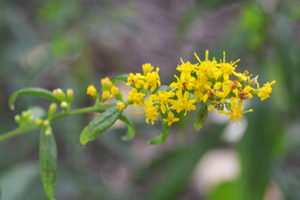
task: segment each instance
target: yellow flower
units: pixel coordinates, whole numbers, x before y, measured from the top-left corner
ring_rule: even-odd
[[[185,112],[184,116],[186,115],[187,111],[194,110],[196,109],[196,106],[194,105],[193,104],[197,101],[194,99],[189,100],[189,94],[186,90],[182,99],[182,90],[178,90],[176,93],[176,95],[178,99],[177,101],[172,99],[171,98],[170,102],[172,105],[171,109],[176,110],[177,113],[179,113],[184,110],[185,110]]]
[[[212,72],[216,69],[216,65],[217,63],[214,57],[212,61],[208,60],[209,52],[207,49],[205,53],[206,54],[205,61],[201,61],[197,55],[198,54],[194,53],[195,57],[196,57],[200,64],[198,67],[198,70],[196,72],[198,76],[202,74],[203,74],[210,78],[212,77]]]
[[[189,76],[195,69],[196,65],[190,63],[189,61],[185,63],[183,61],[181,57],[181,60],[182,64],[180,65],[178,65],[177,70],[181,72],[183,76]]]
[[[159,70],[158,66],[156,69],[156,72],[147,73],[145,79],[146,82],[144,84],[144,89],[148,89],[149,85],[151,87],[150,91],[153,92],[154,92],[154,91],[157,87],[157,85],[161,86],[160,78],[158,74]]]
[[[113,86],[111,88],[111,92],[112,96],[115,96],[120,94],[120,92],[118,88],[119,87]]]
[[[262,101],[268,98],[269,97],[271,96],[268,94],[272,93],[272,91],[271,84],[272,86],[275,82],[276,84],[276,81],[272,81],[271,83],[267,82],[268,83],[264,84],[264,88],[263,86],[258,94],[259,97],[261,97],[261,101]],[[258,87],[259,89],[259,84]]]
[[[222,75],[223,75],[223,79],[226,81],[229,80],[229,75],[233,74],[232,73],[237,76],[239,76],[239,74],[238,74],[234,71],[237,66],[236,64],[235,66],[236,63],[240,61],[240,59],[239,59],[234,62],[231,61],[230,63],[226,63],[225,60],[225,52],[223,52],[223,62],[222,62],[219,64],[216,65],[219,66],[219,70],[217,70],[217,72],[215,74],[216,79]]]
[[[109,77],[108,77],[101,79],[102,89],[103,90],[110,90],[110,89],[113,85],[114,84],[110,81]]]
[[[164,125],[166,123],[168,123],[168,126],[171,126],[172,123],[179,121],[179,118],[175,118],[173,113],[171,112],[168,113],[168,118],[165,119],[164,117],[163,121]]]
[[[206,87],[210,87],[212,84],[204,74],[200,74],[202,75],[198,75],[198,77],[194,84],[195,84],[194,88],[195,92],[194,90],[194,96],[195,100],[196,100],[200,99],[202,102],[203,98],[203,92],[205,88]]]
[[[138,92],[136,88],[133,88],[131,92],[130,90],[128,97],[128,100],[132,100],[135,106],[136,107],[141,106],[139,107],[143,106],[143,102],[142,101],[145,95],[146,94],[144,94],[140,92]]]
[[[222,85],[222,90],[224,91],[220,92],[222,91],[216,91],[216,96],[221,98],[224,99],[225,99],[228,94],[229,94],[231,90],[231,86],[230,86],[232,81],[230,80],[226,81],[224,81],[221,85],[221,82],[216,83],[214,88],[215,90],[219,90],[220,88],[219,86]],[[216,87],[216,86],[218,83],[218,87]]]
[[[117,108],[120,112],[121,111],[125,108],[125,104],[122,102],[118,102],[117,104]]]
[[[251,109],[247,110],[249,111],[245,111],[243,112],[242,110],[243,108],[241,99],[240,101],[239,101],[237,106],[236,106],[238,99],[239,98],[236,98],[232,97],[231,100],[231,108],[228,112],[226,111],[222,111],[224,110],[217,111],[221,114],[224,114],[228,116],[231,121],[232,119],[234,124],[234,120],[237,120],[240,126],[241,125],[240,121],[238,120],[244,116],[241,114],[254,111]]]
[[[151,121],[153,126],[155,120],[157,120],[159,116],[159,113],[157,112],[158,106],[153,106],[154,102],[153,101],[152,96],[150,96],[148,102],[146,101],[144,101],[144,103],[146,107],[147,108],[141,108],[145,111],[143,112],[136,112],[136,114],[147,113],[145,114],[146,118],[146,121],[148,124],[150,119]]]
[[[92,96],[95,96],[97,92],[96,88],[92,85],[91,85],[87,88],[87,92],[86,93]]]
[[[247,86],[243,89],[241,87],[238,91],[237,88],[234,92],[237,98],[240,98],[243,102],[243,100],[247,100],[249,98],[253,98],[252,91],[253,93],[253,90],[251,86],[249,85]]]
[[[154,67],[150,65],[152,64],[149,63],[144,63],[146,64],[142,65],[144,75],[145,75],[149,73],[153,70]]]
[[[163,114],[167,113],[166,112],[166,108],[168,107],[169,99],[170,98],[174,97],[175,95],[175,93],[170,91],[171,92],[166,92],[164,89],[163,91],[159,91],[157,95],[155,94],[151,95],[154,100],[157,100],[157,104],[158,103],[160,104],[160,108]]]
[[[111,95],[110,91],[106,90],[104,92],[103,90],[102,97],[102,98],[106,100],[111,97]]]
[[[174,76],[177,80],[177,82],[172,82],[170,85],[171,88],[175,88],[179,90],[192,90],[194,88],[195,84],[194,85],[195,79],[195,78],[189,74],[185,74],[181,73],[180,78],[180,80],[175,74]]]
[[[129,74],[130,77],[128,77],[126,85],[132,85],[132,84],[137,88],[139,89],[140,88],[142,87],[140,86],[144,84],[143,78],[144,80],[144,76],[143,76],[139,73],[138,73],[135,75],[132,73]]]

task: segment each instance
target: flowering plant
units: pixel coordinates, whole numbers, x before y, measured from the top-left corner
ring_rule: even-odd
[[[52,132],[51,123],[56,120],[67,116],[84,113],[93,112],[97,112],[101,113],[92,120],[82,131],[79,139],[82,146],[93,140],[110,127],[119,119],[128,124],[128,131],[126,135],[121,138],[125,141],[132,139],[135,133],[134,128],[130,120],[122,111],[130,105],[141,108],[141,112],[135,112],[139,114],[145,113],[146,122],[154,124],[160,117],[163,124],[163,130],[161,135],[149,141],[150,144],[162,144],[166,139],[170,126],[180,120],[175,115],[184,111],[184,117],[191,110],[196,110],[197,106],[201,107],[194,121],[194,127],[197,131],[204,125],[208,112],[217,109],[218,113],[226,115],[231,121],[237,120],[241,126],[239,119],[243,117],[242,113],[253,112],[252,108],[243,112],[243,103],[254,96],[260,97],[262,101],[269,97],[272,91],[271,87],[276,81],[268,82],[260,89],[257,76],[252,79],[247,70],[242,73],[236,72],[236,64],[239,60],[228,62],[225,61],[225,51],[222,60],[218,63],[215,59],[209,60],[209,52],[206,51],[205,61],[201,61],[195,53],[198,63],[192,65],[189,61],[181,63],[177,68],[180,73],[179,77],[175,75],[176,80],[169,85],[161,85],[158,66],[155,70],[151,64],[147,63],[142,66],[143,70],[143,74],[139,73],[133,74],[134,73],[120,75],[115,77],[111,80],[107,77],[101,80],[101,96],[94,85],[88,86],[86,93],[95,99],[95,104],[91,107],[69,110],[73,99],[73,89],[68,89],[65,93],[62,89],[57,89],[52,92],[38,88],[27,88],[16,91],[11,97],[9,101],[10,108],[14,110],[14,102],[19,95],[31,95],[41,97],[53,101],[50,105],[46,119],[38,118],[34,119],[31,110],[24,111],[19,115],[15,115],[15,120],[20,126],[16,129],[4,134],[0,135],[0,141],[11,137],[34,129],[41,128],[40,141],[40,167],[41,177],[45,191],[49,199],[53,199],[53,192],[55,188],[57,161],[56,143]],[[119,89],[115,84],[118,81],[122,81],[133,88],[127,95],[127,101],[125,101]],[[115,98],[118,102],[111,104],[103,104],[110,98]],[[64,110],[60,113],[56,115],[57,104]]]

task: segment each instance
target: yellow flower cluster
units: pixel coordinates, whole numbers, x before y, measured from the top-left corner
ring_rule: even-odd
[[[272,90],[271,86],[276,82],[266,83],[261,89],[257,81],[258,77],[252,78],[247,70],[243,73],[239,73],[235,71],[237,66],[236,64],[239,60],[228,62],[225,59],[225,51],[223,54],[223,59],[218,62],[215,59],[209,60],[209,52],[206,51],[205,61],[201,61],[195,52],[198,63],[193,64],[188,61],[186,62],[181,61],[181,65],[178,65],[177,69],[180,73],[179,77],[175,75],[176,80],[169,85],[161,87],[159,72],[159,67],[154,72],[154,67],[149,63],[143,64],[143,74],[137,73],[136,74],[130,73],[127,79],[126,85],[132,86],[132,90],[128,93],[128,101],[124,102],[118,95],[120,95],[119,89],[107,78],[101,80],[102,84],[102,99],[107,99],[114,96],[122,102],[117,103],[117,109],[122,110],[129,104],[133,104],[137,107],[142,107],[143,112],[136,113],[145,113],[147,123],[151,120],[152,125],[158,118],[160,114],[163,122],[169,125],[180,120],[176,118],[173,112],[175,111],[178,113],[184,111],[184,115],[191,110],[195,110],[197,104],[202,105],[209,104],[207,110],[210,111],[217,109],[220,114],[225,114],[231,120],[237,120],[240,125],[239,119],[243,117],[242,113],[252,112],[252,109],[243,112],[243,102],[248,99],[252,98],[256,96],[260,97],[262,101],[269,97]],[[95,87],[89,86],[87,93],[93,96],[97,93]],[[147,101],[143,101],[148,95],[151,92]],[[252,88],[256,85],[257,88]]]
[[[107,99],[114,97],[118,100],[121,100],[123,103],[123,99],[122,96],[118,87],[117,88],[107,76],[106,78],[102,79],[101,78],[102,89],[102,93],[100,101],[100,103],[104,103]],[[96,103],[98,102],[98,93],[94,85],[90,85],[87,89],[87,91],[86,93],[90,95],[97,100]],[[117,106],[120,111],[124,109],[125,107],[124,102],[122,107],[122,105]]]

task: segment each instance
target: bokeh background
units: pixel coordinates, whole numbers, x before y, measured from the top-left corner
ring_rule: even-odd
[[[17,99],[15,112],[8,109],[8,97],[16,90],[26,87],[41,87],[52,91],[59,87],[63,89],[74,88],[75,94],[72,109],[93,105],[93,101],[86,93],[87,86],[93,84],[100,90],[100,79],[130,72],[142,72],[142,64],[149,63],[161,69],[160,74],[163,85],[172,81],[181,57],[186,61],[197,62],[192,53],[196,52],[203,60],[205,50],[209,50],[211,57],[221,58],[224,50],[228,61],[241,58],[237,71],[242,72],[247,69],[254,75],[258,74],[261,85],[266,82],[276,80],[271,98],[262,102],[257,98],[250,99],[246,108],[253,108],[254,112],[245,114],[240,127],[210,111],[206,124],[199,132],[194,130],[192,121],[197,112],[191,112],[177,124],[172,125],[168,138],[162,146],[150,146],[147,141],[159,135],[162,129],[159,121],[153,126],[146,123],[144,116],[131,114],[136,110],[128,108],[128,116],[133,120],[137,136],[129,142],[122,142],[120,137],[126,133],[126,124],[118,122],[94,141],[80,148],[79,135],[83,128],[94,116],[94,114],[73,116],[57,121],[52,124],[58,147],[58,171],[55,198],[69,200],[195,200],[296,200],[300,199],[300,25],[300,0],[258,0],[254,1],[224,0],[197,1],[193,0],[151,0],[109,0],[43,0],[2,0],[0,7],[0,134],[18,127],[13,117],[32,106],[37,115],[48,109],[49,101],[23,95]],[[0,186],[2,190],[2,200],[38,200],[46,198],[39,175],[38,151],[39,133],[37,131],[20,135],[0,143]],[[128,88],[120,83],[123,93],[128,92]]]

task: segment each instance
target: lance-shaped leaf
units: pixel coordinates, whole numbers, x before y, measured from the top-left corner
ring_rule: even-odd
[[[121,74],[123,75],[119,75],[115,77],[111,80],[114,85],[116,81],[120,81],[127,82],[127,80],[129,76],[129,74]]]
[[[116,106],[106,110],[106,111],[97,116],[90,122],[88,126],[85,127],[80,136],[80,143],[83,145],[90,141],[94,140],[94,139],[110,127],[112,126],[119,117],[122,112],[123,111],[119,111]]]
[[[53,134],[52,134],[48,136],[45,135],[45,128],[42,128],[40,135],[39,153],[40,167],[40,172],[41,178],[47,197],[51,200],[53,199],[53,194],[55,187],[56,176],[57,166],[57,152],[55,139]]]
[[[135,130],[132,123],[128,117],[127,119],[127,116],[123,114],[121,114],[119,118],[121,120],[127,124],[128,126],[128,130],[126,135],[120,138],[124,141],[128,141],[130,140],[134,137],[135,133]]]
[[[160,145],[164,142],[167,137],[169,131],[170,125],[169,127],[168,123],[164,123],[163,126],[163,130],[161,134],[162,135],[160,135],[157,137],[147,142],[149,142],[149,144],[156,145]],[[161,112],[161,116],[162,120],[163,118],[167,118],[167,114],[162,114]]]
[[[60,104],[60,101],[49,91],[44,89],[38,88],[26,88],[17,91],[12,94],[9,100],[9,106],[11,110],[14,110],[14,103],[16,99],[19,95],[30,95],[39,97],[47,99],[55,102],[59,104]]]
[[[208,114],[208,112],[206,104],[203,104],[201,108],[195,118],[194,123],[194,127],[198,132],[201,129],[205,122]]]

